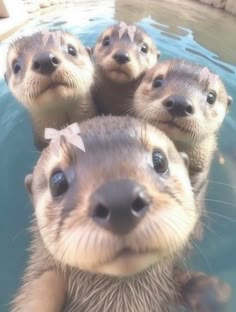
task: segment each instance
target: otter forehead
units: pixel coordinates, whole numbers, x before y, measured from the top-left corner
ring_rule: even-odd
[[[75,37],[71,34],[67,32],[63,31],[44,30],[37,32],[29,36],[26,36],[20,37],[13,41],[10,45],[7,56],[7,59],[11,59],[14,57],[12,56],[19,57],[23,56],[27,53],[29,53],[38,49],[46,48],[47,47],[51,48],[54,47],[54,49],[59,42],[59,45],[68,42],[68,41],[77,46],[79,45],[82,46],[81,42]],[[59,37],[57,38],[53,37],[52,34],[54,33]]]
[[[191,85],[193,84],[197,86],[202,89],[207,89],[212,86],[216,86],[219,84],[223,85],[219,76],[212,72],[207,68],[194,63],[189,62],[184,60],[174,59],[176,60],[164,61],[159,63],[154,66],[147,75],[147,79],[150,83],[154,79],[159,76],[163,76],[169,80],[175,80],[177,84],[178,81],[183,82],[187,85]]]
[[[117,24],[109,27],[102,33],[98,40],[98,42],[100,42],[107,36],[111,36],[118,40],[118,39],[122,41],[123,40],[129,42],[131,42],[130,38],[128,34],[127,29],[121,37],[119,34],[121,28],[119,24]],[[131,27],[135,27],[134,36],[134,42],[143,42],[144,39],[150,43],[154,44],[152,40],[144,30],[140,27],[136,25],[131,24],[126,26]]]
[[[94,165],[106,166],[113,161],[119,161],[119,159],[124,159],[128,163],[131,158],[131,155],[135,156],[134,163],[143,158],[143,152],[158,149],[164,152],[171,162],[177,163],[182,166],[183,164],[181,159],[173,144],[166,135],[159,130],[152,126],[147,124],[142,121],[128,117],[116,117],[110,116],[108,117],[96,117],[90,120],[84,122],[80,125],[82,138],[87,152],[84,153],[78,149],[72,146],[67,144],[61,153],[61,158],[56,157],[52,151],[50,146],[44,150],[39,160],[39,164],[36,168],[36,175],[41,175],[42,171],[49,172],[58,165],[62,164],[66,167],[74,161],[89,163],[92,161]]]
[[[161,62],[157,64],[147,72],[141,83],[141,88],[149,88],[153,83],[157,79],[163,79],[163,87],[159,92],[158,88],[157,94],[163,95],[163,93],[166,95],[174,93],[181,94],[185,96],[190,96],[192,100],[195,98],[197,102],[201,101],[201,96],[204,97],[206,92],[213,90],[216,92],[218,101],[219,102],[223,103],[226,107],[228,102],[227,92],[223,82],[218,75],[214,73],[207,68],[184,60],[175,59]],[[143,91],[147,96],[147,91]]]

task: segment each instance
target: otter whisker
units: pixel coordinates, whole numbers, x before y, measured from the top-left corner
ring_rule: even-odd
[[[236,204],[231,203],[226,201],[215,199],[205,198],[205,201],[218,203],[234,207],[236,207]]]
[[[236,186],[235,186],[231,184],[221,182],[212,180],[206,180],[210,183],[211,183],[215,184],[229,187],[233,189],[236,189]]]

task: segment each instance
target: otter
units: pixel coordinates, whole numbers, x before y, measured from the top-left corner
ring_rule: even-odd
[[[232,101],[232,98],[228,96],[224,85],[220,78],[214,73],[210,72],[208,68],[182,60],[174,59],[161,62],[147,72],[135,93],[131,111],[135,116],[143,119],[165,132],[168,136],[175,144],[178,150],[186,153],[189,158],[189,169],[190,177],[199,209],[205,211],[203,201],[207,185],[207,179],[209,172],[212,159],[217,146],[217,134]],[[199,227],[195,234],[201,238],[202,229]]]
[[[95,67],[95,82],[93,92],[94,96],[94,100],[100,113],[106,115],[122,115],[126,114],[133,96],[135,90],[143,74],[150,68],[156,64],[159,58],[160,54],[153,41],[141,27],[133,25],[127,25],[121,23],[109,27],[101,34],[92,50],[92,56]]]
[[[114,117],[96,117],[81,124],[81,135],[85,148],[85,153],[62,139],[58,158],[50,145],[44,149],[33,172],[26,180],[27,187],[31,195],[35,212],[35,220],[33,228],[34,238],[31,249],[32,253],[25,277],[23,286],[14,302],[12,311],[60,311],[63,306],[63,311],[105,311],[115,312],[122,311],[171,311],[171,305],[176,301],[178,294],[172,275],[173,266],[188,244],[190,235],[198,218],[187,170],[184,160],[176,150],[173,143],[160,130],[128,117]],[[55,289],[56,294],[52,295],[55,281],[57,281]]]
[[[176,311],[176,304],[191,304],[189,290],[185,297],[179,293],[186,283],[190,283],[189,278],[177,277],[176,264],[182,258],[189,243],[189,238],[199,217],[195,205],[187,169],[187,156],[178,152],[166,135],[152,126],[129,117],[111,117],[96,117],[81,124],[81,137],[85,146],[85,153],[68,143],[65,139],[61,140],[59,157],[55,155],[51,145],[44,149],[32,174],[26,177],[25,182],[35,209],[35,218],[32,229],[34,237],[31,247],[31,255],[22,286],[12,305],[11,312],[55,312],[90,311],[117,312],[122,311],[161,312]]]
[[[93,82],[94,69],[88,52],[79,40],[73,35],[68,32],[45,30],[31,35],[18,38],[10,45],[7,55],[7,66],[5,77],[10,90],[17,100],[22,103],[29,113],[33,123],[35,142],[36,147],[40,150],[46,145],[43,135],[45,127],[53,127],[59,129],[73,122],[80,122],[96,115],[96,111],[93,102],[91,94],[91,89]]]

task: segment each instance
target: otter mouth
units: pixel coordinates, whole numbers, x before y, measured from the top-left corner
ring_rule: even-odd
[[[101,264],[104,265],[105,265],[113,262],[119,259],[123,259],[128,260],[129,258],[133,258],[147,255],[151,253],[153,253],[156,251],[137,251],[130,249],[132,248],[125,247],[119,251],[110,259],[103,263]]]
[[[167,121],[158,121],[158,124],[162,124],[167,125],[171,127],[176,128],[181,132],[186,133],[188,134],[189,132],[189,130],[182,126],[179,126],[176,122],[175,124],[174,120],[169,120]]]
[[[125,257],[132,256],[136,254],[140,254],[140,252],[136,252],[132,250],[129,248],[124,248],[116,254],[115,258],[121,257]]]
[[[36,98],[42,95],[48,91],[54,91],[58,88],[62,87],[67,88],[71,88],[72,86],[65,82],[50,82],[47,86],[43,88],[36,94],[35,95],[34,97]]]
[[[53,90],[59,87],[67,87],[68,89],[69,85],[67,83],[63,82],[53,82],[51,83],[45,88],[40,92],[43,93],[49,90]]]
[[[110,275],[117,276],[127,276],[135,274],[139,272],[145,271],[149,266],[159,261],[158,258],[162,255],[158,255],[158,250],[146,251],[136,251],[130,248],[123,248],[117,252],[113,257],[97,264],[93,269],[97,272]]]
[[[125,70],[121,68],[118,68],[110,70],[111,73],[115,73],[119,75],[124,75],[128,77],[129,78],[130,77],[129,73]]]

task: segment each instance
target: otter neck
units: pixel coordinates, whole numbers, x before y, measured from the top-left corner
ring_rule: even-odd
[[[130,81],[126,83],[120,83],[113,81],[107,77],[101,72],[97,73],[96,84],[94,88],[94,101],[100,113],[107,115],[111,114],[114,115],[126,115],[131,105],[132,99],[133,99],[133,95],[138,85],[140,78],[135,80]]]
[[[189,171],[196,172],[202,172],[209,171],[210,164],[217,146],[217,142],[216,137],[214,134],[205,138],[200,141],[193,143],[191,142],[190,144],[182,142],[174,142],[177,148],[180,152],[184,152],[188,155],[189,159]]]
[[[108,276],[100,274],[94,274],[73,269],[68,269],[69,271],[64,271],[64,277],[67,281],[68,287],[69,285],[67,302],[65,306],[65,312],[72,312],[74,307],[76,307],[76,311],[91,312],[95,312],[99,311],[108,312],[136,311],[145,312],[169,312],[174,311],[173,308],[174,302],[177,302],[177,297],[176,286],[173,281],[172,272],[173,268],[171,263],[167,263],[163,266],[154,265],[146,271],[127,278],[120,279],[115,277]]]

